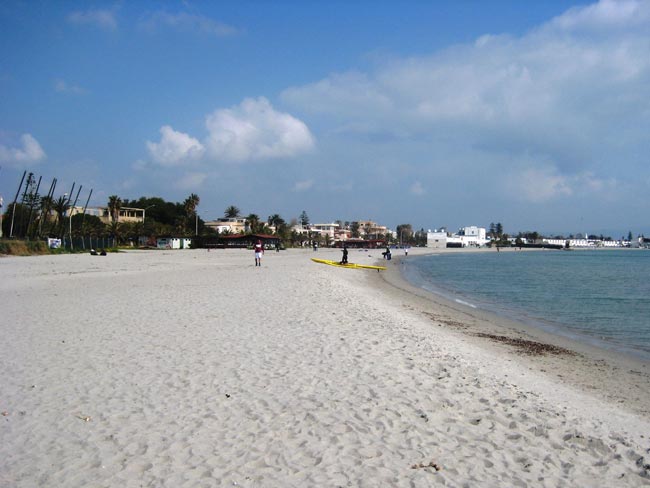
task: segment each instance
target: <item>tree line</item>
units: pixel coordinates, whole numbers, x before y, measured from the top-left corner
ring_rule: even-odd
[[[41,189],[41,179],[30,173],[25,172],[14,201],[2,208],[2,236],[32,240],[48,238],[74,239],[85,238],[110,238],[116,244],[138,241],[140,237],[174,236],[182,237],[219,235],[217,230],[205,225],[205,221],[198,216],[199,196],[192,193],[182,202],[171,202],[159,197],[142,197],[131,200],[114,195],[110,196],[100,215],[93,215],[94,209],[87,206],[92,194],[92,189],[83,202],[80,198],[82,186],[77,187],[76,194],[74,182],[69,192],[55,195],[57,181],[55,177],[47,192]],[[274,234],[287,244],[291,246],[317,243],[323,247],[333,244],[331,236],[307,230],[306,234],[293,229],[297,223],[308,227],[310,222],[307,212],[303,210],[299,217],[288,222],[278,214],[273,214],[264,219],[253,213],[243,216],[237,206],[231,205],[224,210],[224,218],[242,218],[246,220],[248,232],[256,234]],[[396,235],[377,233],[375,229],[355,221],[336,220],[340,228],[349,230],[351,237],[356,238],[383,240],[390,244],[416,245],[426,245],[427,234],[424,229],[414,232],[410,223],[398,225]],[[143,218],[137,221],[121,218],[121,211],[128,209],[141,209]],[[230,231],[223,231],[224,236]]]

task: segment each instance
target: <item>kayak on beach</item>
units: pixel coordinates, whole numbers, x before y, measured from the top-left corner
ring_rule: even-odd
[[[366,265],[351,263],[342,264],[337,261],[328,260],[315,258],[311,258],[314,262],[338,267],[360,269],[369,269],[384,270],[387,268],[383,266],[378,266]]]

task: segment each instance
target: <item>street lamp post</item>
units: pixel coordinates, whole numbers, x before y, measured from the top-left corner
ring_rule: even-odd
[[[154,204],[147,207],[143,210],[143,219],[142,224],[143,222],[143,228],[144,228],[146,212],[149,209],[156,206],[155,204]]]
[[[3,212],[3,198],[4,197],[0,196],[0,238],[2,238],[3,234],[2,226]]]
[[[153,204],[143,209],[143,211],[142,230],[145,238],[147,239],[147,244],[148,246],[149,237],[151,237],[146,235],[145,225],[145,221],[146,211],[151,208],[156,206],[157,205]]]
[[[63,233],[63,244],[65,250],[65,238],[64,231],[63,229],[62,235]],[[63,195],[64,200],[67,198],[68,194],[66,191]],[[64,225],[64,220],[62,225],[61,228],[64,229],[63,225]],[[70,243],[71,247],[72,250],[72,243]],[[70,224],[70,229],[71,227],[71,222]],[[70,211],[68,208],[68,212]],[[71,240],[71,236],[70,234],[70,238]],[[62,216],[65,217],[65,216],[66,215]]]

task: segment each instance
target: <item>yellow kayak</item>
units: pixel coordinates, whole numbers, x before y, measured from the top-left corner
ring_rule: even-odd
[[[383,266],[379,266],[365,265],[352,263],[342,264],[337,261],[327,260],[323,259],[311,258],[314,262],[328,265],[337,267],[359,269],[367,269],[384,270],[387,268]]]

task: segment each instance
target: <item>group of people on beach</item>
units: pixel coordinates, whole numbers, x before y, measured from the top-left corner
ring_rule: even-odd
[[[255,261],[255,266],[261,266],[261,259],[264,253],[264,246],[261,240],[258,240],[254,247]],[[348,264],[348,251],[347,246],[344,245],[342,251],[342,258],[339,264]],[[389,260],[391,259],[391,252],[389,247],[386,247],[386,251],[382,253],[384,259]],[[317,251],[317,244],[314,244],[314,251]],[[405,249],[405,254],[408,255],[408,248]],[[279,252],[279,245],[277,249]]]

